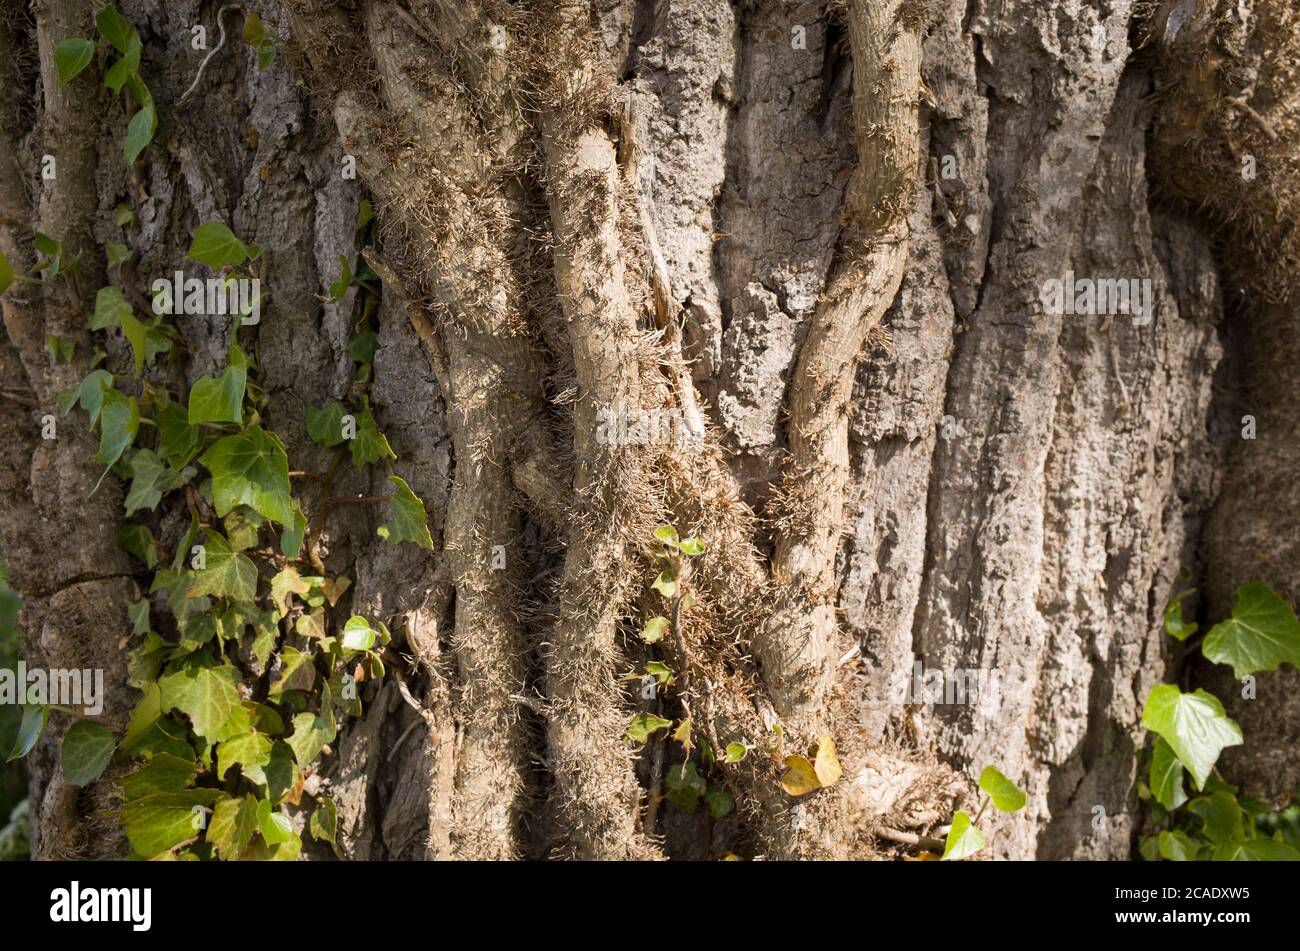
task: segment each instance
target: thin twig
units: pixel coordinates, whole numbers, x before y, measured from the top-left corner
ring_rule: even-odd
[[[226,38],[226,32],[223,19],[225,14],[229,11],[236,10],[242,11],[242,7],[237,4],[227,4],[219,9],[217,16],[217,22],[219,30],[219,42],[202,61],[195,77],[189,88],[185,92],[176,102],[177,107],[184,105],[197,88],[210,61],[223,48]]]

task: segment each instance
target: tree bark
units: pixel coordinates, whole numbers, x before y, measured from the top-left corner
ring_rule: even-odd
[[[339,260],[358,261],[358,208],[373,202],[379,235],[365,256],[383,284],[370,401],[406,480],[429,508],[437,551],[382,543],[368,508],[342,505],[322,549],[329,572],[355,581],[338,611],[386,619],[406,661],[325,755],[321,775],[339,805],[339,847],[344,858],[878,857],[897,847],[881,830],[927,835],[973,801],[979,770],[992,763],[1028,791],[1026,811],[984,819],[991,857],[1128,859],[1136,842],[1142,699],[1172,668],[1162,613],[1184,565],[1217,619],[1239,583],[1264,579],[1295,603],[1292,463],[1300,454],[1300,431],[1285,407],[1296,382],[1295,160],[1296,82],[1270,51],[1294,46],[1295,19],[1280,2],[1257,3],[1241,22],[1221,4],[1031,0],[941,6],[894,0],[475,0],[249,0],[283,51],[266,70],[239,40],[240,12],[191,1],[118,0],[145,42],[142,63],[162,119],[155,142],[129,167],[120,148],[129,115],[92,69],[61,87],[52,48],[68,36],[95,36],[90,0],[13,0],[0,23],[0,249],[18,271],[31,267],[37,230],[78,256],[81,303],[124,276],[107,268],[104,242],[129,240],[139,286],[184,267],[192,229],[214,219],[267,249],[269,306],[256,335],[267,413],[296,470],[325,471],[331,455],[306,437],[304,410],[350,391],[353,292],[329,299]],[[126,684],[127,601],[148,576],[116,546],[123,484],[92,461],[97,444],[83,413],[59,417],[58,392],[82,380],[99,345],[114,369],[131,364],[121,335],[91,332],[61,291],[22,283],[6,292],[0,356],[0,549],[22,602],[23,649],[29,666],[104,668],[110,719],[123,724],[137,696]],[[80,791],[63,781],[58,717],[27,762],[37,858],[123,855],[106,778]],[[1283,672],[1237,711],[1250,745],[1226,761],[1249,792],[1284,802],[1298,782],[1294,672]],[[752,748],[718,780],[737,808],[715,822],[658,803],[684,748],[664,735],[642,747],[624,736],[633,715],[658,710],[691,724],[695,746]],[[652,533],[662,521],[706,544],[682,583],[700,599],[657,645],[637,637],[645,618],[660,611]],[[1066,276],[1151,281],[1152,319],[1049,313],[1041,291]],[[917,666],[992,677],[997,706],[900,700]],[[680,413],[691,440],[628,446],[609,442],[600,424],[623,407]],[[845,772],[838,784],[795,798],[780,787],[785,756],[810,754],[832,738]],[[230,328],[180,317],[183,385],[222,367]],[[1233,189],[1243,148],[1274,176],[1219,203],[1190,200],[1204,168]],[[651,659],[672,665],[676,681],[650,702],[625,685]],[[383,495],[386,472],[342,466],[335,495]],[[51,357],[47,334],[78,341],[70,364]],[[125,240],[113,217],[124,202],[140,223]],[[1253,88],[1204,50],[1253,68]],[[230,35],[181,104],[219,33]],[[1243,414],[1256,416],[1258,439],[1238,439]],[[191,47],[193,26],[207,27],[207,51]],[[174,539],[186,514],[162,513]]]

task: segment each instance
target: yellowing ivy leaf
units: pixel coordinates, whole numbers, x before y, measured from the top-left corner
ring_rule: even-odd
[[[813,765],[805,756],[795,754],[785,757],[786,771],[783,775],[780,782],[782,787],[789,795],[797,797],[807,794],[821,788],[821,783]]]
[[[842,776],[842,768],[837,759],[834,742],[829,735],[822,735],[819,740],[814,765],[814,770],[817,778],[823,788],[832,786]]]

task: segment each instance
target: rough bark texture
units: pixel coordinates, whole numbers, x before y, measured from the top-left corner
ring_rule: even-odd
[[[992,762],[1029,792],[1027,810],[983,823],[995,857],[1129,858],[1140,816],[1135,784],[1142,698],[1168,671],[1162,613],[1181,566],[1191,566],[1216,618],[1240,582],[1265,579],[1294,602],[1299,426],[1288,409],[1300,342],[1293,259],[1240,255],[1224,209],[1193,204],[1175,173],[1180,117],[1203,107],[1170,96],[1187,67],[1175,43],[1213,44],[1211,33],[1161,34],[1175,4],[1026,0],[927,6],[881,0],[610,0],[544,3],[329,0],[248,2],[288,50],[266,71],[232,37],[185,106],[176,105],[206,53],[189,48],[191,25],[218,32],[211,3],[119,0],[146,42],[143,60],[163,121],[157,139],[133,169],[121,157],[124,106],[89,77],[60,88],[50,50],[66,35],[93,35],[91,0],[9,0],[0,27],[0,245],[15,267],[30,265],[32,232],[52,233],[83,257],[83,295],[107,281],[103,251],[120,200],[137,208],[140,284],[182,266],[193,227],[214,219],[268,249],[271,308],[258,330],[258,359],[293,469],[322,470],[329,456],[305,436],[304,407],[345,395],[352,297],[325,299],[340,256],[356,260],[356,209],[368,197],[379,214],[383,292],[371,400],[404,477],[429,506],[438,552],[381,543],[371,511],[349,505],[330,526],[328,567],[355,580],[349,608],[389,620],[411,662],[340,736],[323,769],[340,809],[340,850],[350,858],[861,856],[883,853],[880,827],[930,829],[966,801],[981,768]],[[28,664],[105,668],[111,719],[131,709],[122,653],[135,564],[115,547],[123,490],[90,460],[97,446],[82,413],[60,418],[57,440],[41,439],[41,419],[86,371],[91,337],[47,289],[25,284],[6,293],[0,356],[0,546],[19,594]],[[632,748],[621,736],[640,702],[617,679],[652,656],[638,640],[650,530],[666,519],[710,545],[694,576],[704,612],[668,649],[699,738],[760,745],[735,772],[736,812],[711,826],[659,807],[664,744]],[[119,855],[124,844],[99,814],[109,786],[65,787],[58,764],[58,725],[29,759],[35,854],[45,858]],[[1298,782],[1294,672],[1260,676],[1260,698],[1237,712],[1252,747],[1228,760],[1250,792],[1285,801]],[[1255,143],[1261,159],[1296,147],[1295,76],[1269,67],[1295,19],[1261,1],[1233,28],[1252,58],[1256,110],[1283,138]],[[597,438],[597,411],[623,404],[705,416],[704,452],[613,447]],[[1039,291],[1065,275],[1151,280],[1153,319],[1046,314]],[[760,746],[782,722],[790,753],[833,735],[847,772],[840,786],[792,801]],[[898,702],[915,665],[992,672],[1000,689],[997,708]],[[221,366],[228,341],[218,325],[182,318],[186,383]],[[382,493],[385,475],[342,468],[338,494]],[[1294,200],[1280,187],[1255,235],[1294,221]],[[49,358],[47,332],[80,339],[73,365]],[[1193,138],[1221,158],[1231,131],[1209,123]],[[1257,441],[1236,439],[1245,413],[1258,420]],[[339,176],[343,154],[357,156],[359,179]],[[110,339],[109,361],[130,361],[125,341]],[[39,177],[44,154],[57,156],[57,179]]]

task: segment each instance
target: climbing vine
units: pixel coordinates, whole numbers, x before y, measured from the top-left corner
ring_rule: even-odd
[[[96,348],[81,383],[58,394],[63,415],[79,408],[100,435],[96,461],[126,483],[125,516],[116,542],[142,566],[147,582],[125,606],[133,640],[127,682],[141,694],[124,725],[45,702],[25,703],[11,756],[23,757],[35,746],[53,712],[73,719],[62,739],[62,777],[73,786],[87,786],[113,767],[122,827],[134,854],[142,858],[292,860],[302,852],[303,832],[337,850],[338,811],[319,773],[319,762],[338,735],[340,717],[360,715],[367,684],[385,677],[384,651],[393,638],[383,621],[343,611],[351,579],[326,571],[321,547],[327,516],[340,505],[384,504],[391,515],[376,531],[385,540],[433,549],[424,505],[401,477],[390,473],[391,495],[334,498],[336,471],[348,459],[357,470],[397,459],[365,396],[377,342],[378,277],[366,267],[353,274],[347,262],[328,295],[337,302],[355,285],[357,317],[347,347],[356,369],[349,398],[306,410],[307,436],[334,453],[327,472],[291,471],[283,441],[262,423],[269,399],[258,378],[254,331],[264,304],[265,248],[243,242],[221,221],[195,228],[187,257],[218,276],[207,281],[155,282],[152,299],[145,301],[125,266],[136,258],[126,243],[109,242],[104,252],[119,281],[97,290],[92,312],[83,311],[76,261],[67,259],[58,240],[38,233],[34,245],[38,262],[29,275],[15,275],[7,259],[0,261],[0,283],[30,282],[63,289],[91,332],[122,335],[131,354],[121,373],[109,370],[106,350]],[[136,105],[122,150],[127,163],[133,163],[152,138],[158,116],[140,72],[140,35],[110,6],[95,17],[112,61],[103,82],[117,93],[125,88]],[[215,313],[232,321],[226,363],[219,373],[179,385],[180,336],[168,318],[175,313]],[[62,84],[71,83],[94,59],[94,43],[74,37],[59,44],[55,55]],[[257,21],[245,27],[245,43],[257,47],[264,65],[275,49]],[[72,361],[77,341],[53,336],[46,341],[52,360]],[[129,243],[137,220],[133,209],[120,205],[114,219]],[[320,487],[313,507],[293,486],[313,482]],[[372,216],[366,202],[356,228],[364,233]]]
[[[1274,812],[1268,804],[1243,793],[1214,770],[1222,750],[1245,742],[1240,726],[1227,715],[1219,699],[1202,688],[1186,693],[1176,684],[1162,684],[1153,688],[1146,701],[1141,723],[1156,736],[1148,756],[1147,780],[1139,785],[1139,797],[1146,802],[1157,831],[1142,838],[1139,851],[1146,860],[1191,861],[1300,860],[1300,806]],[[1256,673],[1276,671],[1282,662],[1300,666],[1300,625],[1291,606],[1267,585],[1257,582],[1238,587],[1231,616],[1200,634],[1200,624],[1184,616],[1183,603],[1195,591],[1186,589],[1174,597],[1164,612],[1164,632],[1191,648],[1198,645],[1205,659],[1232,666],[1234,676],[1251,690]],[[1189,776],[1196,795],[1189,796],[1184,783]]]

